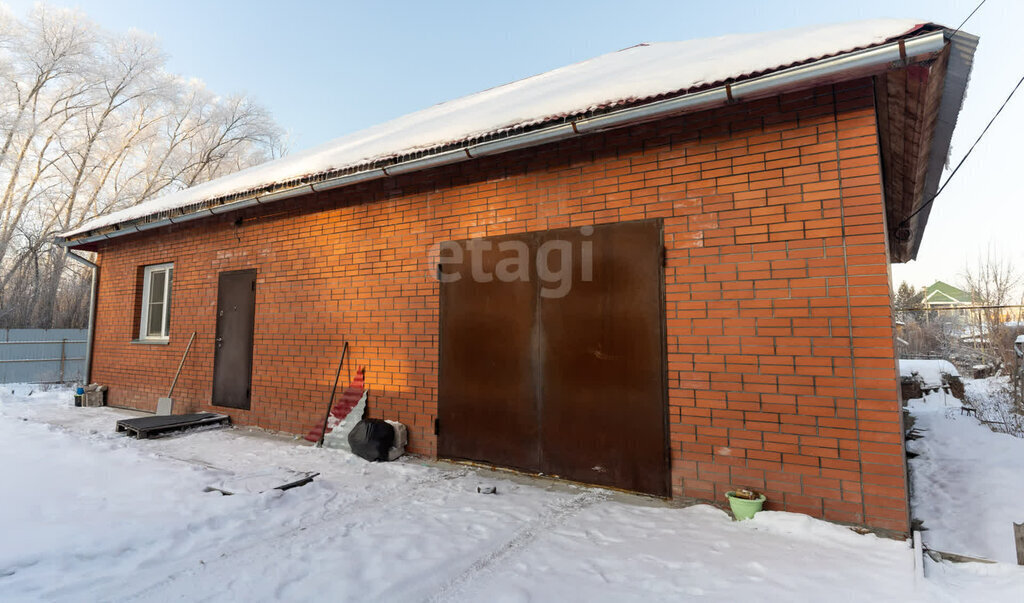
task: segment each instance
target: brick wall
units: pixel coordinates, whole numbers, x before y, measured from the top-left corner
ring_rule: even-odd
[[[667,262],[665,276],[673,495],[718,500],[728,488],[744,484],[767,492],[770,507],[901,532],[907,529],[906,491],[881,182],[871,82],[866,79],[728,107],[280,203],[263,209],[203,220],[105,243],[100,249],[101,277],[94,366],[95,380],[109,384],[112,404],[152,410],[165,391],[192,329],[199,333],[174,396],[181,410],[209,410],[218,272],[252,267],[258,269],[252,411],[231,411],[235,422],[302,434],[320,420],[343,339],[350,340],[352,366],[367,364],[372,414],[409,424],[411,451],[428,455],[436,452],[432,424],[437,402],[438,284],[430,277],[426,249],[437,241],[656,217],[664,219]],[[165,346],[128,343],[137,335],[140,265],[175,263],[171,343]]]

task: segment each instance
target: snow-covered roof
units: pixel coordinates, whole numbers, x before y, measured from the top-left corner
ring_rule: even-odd
[[[941,281],[937,281],[925,289],[927,293],[924,301],[934,305],[947,304],[970,304],[972,300],[970,294],[958,288]]]
[[[915,376],[922,381],[922,387],[929,388],[940,387],[943,383],[943,374],[955,377],[960,376],[954,365],[947,360],[937,359],[899,359],[900,377],[910,377]]]
[[[879,19],[754,34],[732,35],[679,42],[641,44],[428,108],[297,153],[90,220],[79,228],[62,234],[61,239],[75,238],[88,232],[203,202],[261,191],[280,183],[298,183],[315,176],[375,165],[382,161],[443,148],[611,108],[644,102],[756,76],[792,66],[881,44],[921,29],[921,21],[898,19]]]

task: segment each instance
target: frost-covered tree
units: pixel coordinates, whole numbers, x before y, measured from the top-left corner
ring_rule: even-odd
[[[923,303],[925,292],[923,289],[916,289],[904,280],[899,286],[894,294],[893,301],[897,317],[902,321],[906,322],[916,318],[915,313],[923,307]]]
[[[982,336],[985,349],[991,354],[1001,359],[1002,363],[1012,367],[1016,358],[1013,352],[1013,341],[1016,335],[1016,325],[1010,327],[1007,322],[1018,313],[1007,307],[1015,305],[1020,296],[1019,287],[1022,281],[1021,275],[1011,260],[989,247],[984,255],[979,257],[974,266],[967,266],[962,275],[963,289],[971,295],[973,303],[978,309],[972,311],[976,332]]]
[[[77,227],[89,219],[265,161],[282,152],[280,130],[267,112],[246,96],[218,96],[199,82],[167,73],[163,54],[153,38],[136,31],[122,34],[104,31],[78,11],[38,5],[22,20],[0,5],[0,326],[63,326],[83,323],[87,303],[78,266],[67,264],[63,253],[50,244],[54,235]]]

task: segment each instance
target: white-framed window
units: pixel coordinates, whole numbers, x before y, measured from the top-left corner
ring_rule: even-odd
[[[145,266],[143,276],[143,289],[139,339],[147,339],[166,340],[169,336],[169,328],[173,266],[172,262],[158,265]]]

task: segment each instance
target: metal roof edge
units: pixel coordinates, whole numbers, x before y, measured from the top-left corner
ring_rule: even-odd
[[[922,197],[917,203],[922,203],[934,196],[940,184],[942,174],[948,162],[953,134],[966,94],[979,37],[962,31],[953,31],[945,30],[945,35],[951,46],[945,76],[941,101],[933,135]],[[916,259],[921,244],[932,205],[930,204],[915,217],[919,225],[910,248],[909,259]]]
[[[919,30],[885,43],[824,58],[708,89],[618,109],[597,115],[552,124],[503,138],[478,142],[470,141],[453,149],[451,145],[394,164],[378,167],[380,162],[345,169],[345,174],[326,178],[321,174],[301,177],[281,189],[237,193],[192,204],[192,211],[186,207],[167,210],[68,237],[56,236],[54,240],[57,245],[73,248],[171,224],[176,224],[256,205],[395,175],[407,173],[553,142],[572,137],[658,119],[735,102],[751,100],[820,80],[825,77],[889,64],[906,56],[919,56],[940,51],[945,47],[947,30],[923,32]],[[963,88],[948,133],[949,138],[963,97]],[[976,46],[977,37],[959,33],[973,39]],[[947,103],[944,89],[943,106]]]

